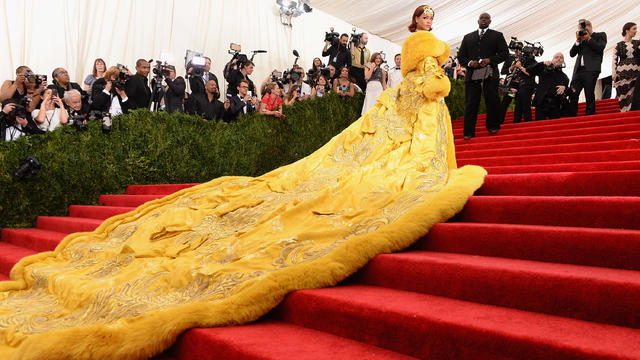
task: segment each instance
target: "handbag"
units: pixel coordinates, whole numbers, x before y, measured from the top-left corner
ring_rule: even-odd
[[[471,76],[471,80],[486,80],[491,78],[493,74],[493,70],[491,66],[486,66],[478,69],[474,69],[474,70]]]

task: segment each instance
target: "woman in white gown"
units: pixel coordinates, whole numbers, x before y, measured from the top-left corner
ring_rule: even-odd
[[[365,65],[365,79],[367,82],[366,94],[361,114],[364,115],[369,109],[375,105],[378,98],[387,87],[387,74],[381,67],[382,61],[382,57],[380,53],[376,52],[371,57],[371,62]]]

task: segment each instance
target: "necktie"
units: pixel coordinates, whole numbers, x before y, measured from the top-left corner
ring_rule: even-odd
[[[485,33],[485,29],[481,29],[480,36],[479,35],[480,39],[482,39]]]
[[[365,60],[364,59],[364,50],[365,49],[361,48],[361,58],[360,60],[362,65],[364,65]]]

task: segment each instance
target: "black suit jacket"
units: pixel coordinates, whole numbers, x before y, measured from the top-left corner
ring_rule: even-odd
[[[11,128],[13,123],[8,120],[8,115],[1,111],[0,112],[0,142],[6,141],[6,132]],[[34,121],[28,113],[27,120],[27,125],[21,130],[16,129],[12,131],[20,131],[25,134],[42,134],[46,132],[38,128]]]
[[[228,79],[229,81],[227,90],[227,94],[235,95],[239,94],[238,93],[237,87],[240,81],[244,79],[248,81],[249,85],[248,90],[252,92],[252,94],[256,95],[254,84],[251,79],[247,76],[246,78],[240,70],[233,70],[229,75]]]
[[[502,33],[491,29],[487,29],[481,41],[477,30],[465,35],[459,48],[457,55],[459,61],[462,66],[467,67],[467,71],[465,77],[465,81],[471,81],[472,74],[475,69],[468,67],[468,63],[473,60],[479,60],[485,58],[489,58],[491,62],[490,65],[492,67],[495,79],[499,76],[498,65],[506,60],[509,55],[509,52],[507,44]]]
[[[224,105],[221,101],[217,99],[213,99],[213,101],[209,101],[207,94],[197,94],[192,97],[193,105],[193,113],[200,115],[205,119],[210,120],[216,119],[221,120],[225,120],[225,114]]]
[[[103,91],[105,89],[106,83],[105,78],[100,78],[95,81],[92,87],[92,97],[91,110],[97,110],[105,113],[109,111],[111,104],[112,99],[114,96],[118,98],[123,113],[126,114],[131,108],[132,110],[130,99],[124,102],[123,102],[119,95],[110,93],[108,94]]]
[[[544,99],[549,96],[552,97],[557,97],[558,101],[561,98],[557,96],[557,86],[560,85],[568,87],[569,81],[568,77],[560,68],[556,68],[552,71],[546,68],[545,64],[542,61],[526,68],[527,72],[531,74],[532,77],[537,75],[539,78],[539,83],[532,103],[536,106],[540,106],[544,103]]]
[[[151,96],[151,92],[148,83],[148,79],[138,74],[135,74],[129,78],[125,84],[124,89],[130,102],[129,106],[131,109],[144,108],[149,108]]]
[[[570,51],[570,57],[577,57],[573,73],[575,75],[581,63],[582,58],[584,58],[584,70],[588,71],[599,72],[601,71],[601,65],[603,58],[603,54],[607,41],[606,33],[602,32],[595,32],[591,34],[591,39],[582,41],[578,44],[574,43]]]
[[[191,94],[195,95],[196,94],[203,94],[206,92],[205,89],[205,82],[204,77],[192,76],[190,76],[189,79]],[[215,81],[218,86],[219,89],[220,87],[220,83],[219,83],[217,78],[214,74],[209,72],[208,75],[208,79],[211,80],[211,79],[215,80]]]
[[[183,106],[183,102],[185,93],[186,85],[185,79],[181,77],[177,77],[173,80],[166,78],[165,81],[168,87],[165,96],[165,110],[170,113],[177,112],[184,112]]]
[[[322,52],[323,57],[329,56],[329,60],[327,65],[332,65],[336,68],[336,72],[339,73],[340,69],[344,66],[351,67],[352,63],[351,60],[351,53],[348,48],[340,49],[339,46],[331,45],[327,50]]]
[[[230,99],[230,106],[226,114],[226,121],[235,121],[240,114],[243,113],[243,109],[246,104],[247,107],[247,113],[255,112],[255,109],[250,102],[246,103],[242,100],[236,95],[233,95]]]

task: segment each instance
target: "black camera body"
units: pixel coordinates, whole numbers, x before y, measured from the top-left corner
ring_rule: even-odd
[[[583,36],[585,36],[589,34],[589,30],[588,32],[587,27],[586,21],[583,20],[579,22],[580,30],[578,31],[578,35],[582,37]]]
[[[356,33],[354,28],[352,33],[351,36],[351,41],[354,46],[359,46],[363,33]]]
[[[17,171],[13,175],[18,178],[22,178],[26,176],[34,176],[38,171],[41,167],[41,164],[35,156],[28,156],[21,164]]]
[[[340,36],[338,32],[335,32],[333,27],[331,27],[329,32],[326,32],[325,35],[325,41],[328,41],[332,46],[336,46],[339,44],[339,40]]]
[[[543,45],[539,42],[532,43],[527,41],[520,41],[515,37],[511,37],[510,44],[509,42],[508,48],[514,51],[520,51],[523,58],[532,58],[540,56],[544,53]]]
[[[12,111],[8,114],[8,118],[10,121],[14,121],[18,117],[23,118],[27,118],[28,114],[28,112],[26,108],[28,107],[31,100],[30,98],[26,96],[22,96],[18,101],[14,103],[14,107]]]
[[[171,72],[171,69],[169,68],[167,63],[165,61],[164,63],[159,60],[156,60],[156,66],[155,64],[152,70],[153,74],[157,77],[169,77]]]
[[[80,131],[84,131],[88,129],[87,128],[86,124],[84,124],[85,118],[84,114],[78,113],[74,111],[72,111],[69,117],[69,121],[76,129]]]
[[[117,67],[119,71],[116,79],[112,81],[112,87],[115,88],[120,89],[120,90],[124,88],[125,83],[127,82],[130,77],[128,70],[124,65],[118,64]]]
[[[40,86],[42,83],[47,81],[47,75],[39,74],[35,74],[31,72],[24,73],[27,80],[27,81],[35,85],[36,88]]]

